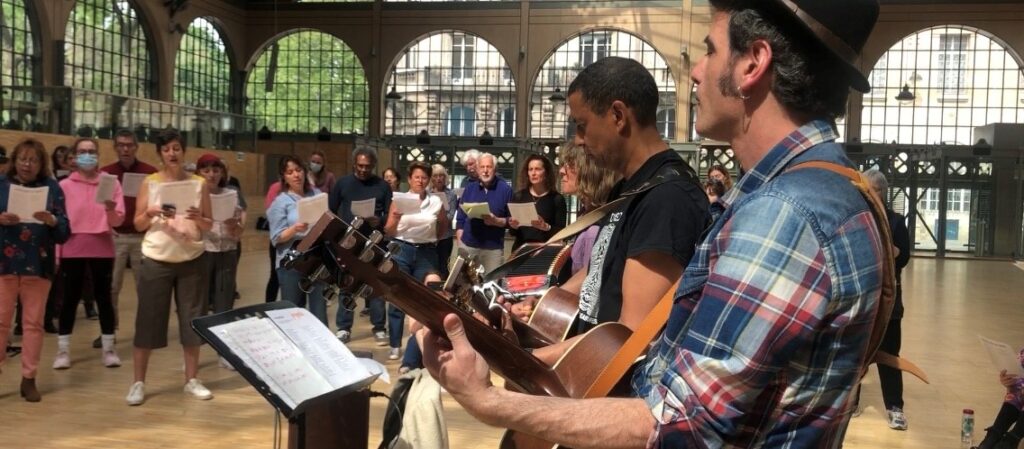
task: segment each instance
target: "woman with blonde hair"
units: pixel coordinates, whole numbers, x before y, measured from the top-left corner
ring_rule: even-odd
[[[54,274],[55,256],[55,245],[66,241],[70,235],[69,221],[66,215],[64,194],[56,181],[50,177],[47,155],[42,144],[34,139],[27,139],[15,146],[10,157],[10,164],[5,176],[0,176],[0,211],[0,243],[2,250],[0,254],[0,348],[7,348],[16,301],[22,303],[23,335],[21,360],[22,376],[20,394],[27,402],[38,402],[42,399],[35,381],[44,338],[42,324],[47,297]],[[26,217],[10,212],[8,201],[13,186],[28,188],[47,188],[47,196],[44,210],[37,211]],[[0,363],[6,358],[6,352],[0,352]]]
[[[561,181],[560,185],[562,194],[577,196],[579,203],[578,215],[582,215],[604,205],[613,187],[621,177],[614,171],[599,167],[594,163],[593,159],[586,156],[582,146],[578,146],[573,142],[567,142],[561,147],[560,154],[562,163],[559,172],[561,176]],[[591,249],[600,229],[600,225],[595,224],[579,234],[574,242],[571,255],[572,263],[572,274],[589,265]]]

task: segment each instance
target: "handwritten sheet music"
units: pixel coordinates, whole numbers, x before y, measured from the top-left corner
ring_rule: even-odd
[[[10,187],[7,212],[17,215],[22,223],[33,223],[40,224],[41,222],[33,217],[36,212],[45,211],[49,187],[45,186],[41,187],[32,188],[11,184]]]
[[[311,226],[317,223],[323,214],[328,211],[328,195],[325,193],[321,193],[314,196],[300,199],[296,202],[298,215],[298,222],[309,224]]]
[[[341,388],[361,381],[373,376],[363,364],[359,362],[349,349],[342,343],[311,313],[307,309],[292,308],[280,310],[270,310],[265,313],[305,356],[310,365],[331,384],[332,390]]]
[[[279,388],[279,396],[287,395],[293,403],[300,404],[307,400],[327,393],[334,390],[333,386],[307,361],[300,349],[280,332],[269,318],[253,318],[232,323],[227,327],[227,331],[233,341],[252,362],[251,366],[259,375],[260,371]]]
[[[991,361],[997,370],[1006,370],[1008,374],[1020,376],[1024,376],[1024,370],[1018,357],[1018,352],[1008,344],[990,339],[979,335],[979,337],[989,356]]]
[[[99,177],[97,188],[94,199],[96,203],[104,204],[107,201],[114,201],[114,194],[117,181],[117,177],[106,173],[101,173]]]
[[[213,327],[211,329],[231,350],[241,361],[247,367],[256,367],[255,362],[248,355],[241,345],[232,338],[230,329],[243,324],[238,324],[253,321],[259,318],[252,317],[244,320],[237,321]],[[276,381],[261,370],[252,368],[253,372],[276,394],[291,408],[295,409],[298,405],[293,398],[286,394],[280,394],[284,391],[276,382]]]
[[[403,215],[419,213],[422,201],[419,195],[414,193],[405,193],[397,192],[393,194],[393,199],[392,201],[397,211]]]
[[[148,175],[140,173],[124,173],[122,177],[122,187],[124,196],[133,198],[137,197],[143,181]]]
[[[364,200],[354,201],[351,202],[351,212],[354,217],[358,217],[365,218],[374,216],[375,214],[376,199],[374,198]]]
[[[223,193],[210,195],[211,201],[212,217],[215,222],[222,222],[234,217],[238,206],[238,195],[236,190],[226,189]]]

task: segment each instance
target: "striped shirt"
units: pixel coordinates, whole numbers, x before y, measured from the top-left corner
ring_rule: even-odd
[[[866,202],[846,178],[822,169],[785,170],[806,160],[825,160],[850,166],[829,123],[814,120],[794,132],[777,145],[714,206],[721,215],[712,225],[683,275],[666,329],[633,379],[634,391],[647,403],[657,423],[647,447],[678,448],[826,448],[841,428],[847,399],[857,381],[880,295],[882,274],[882,253],[878,232]]]

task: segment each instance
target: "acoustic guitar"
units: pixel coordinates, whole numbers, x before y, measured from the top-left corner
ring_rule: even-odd
[[[643,354],[656,332],[637,331],[636,335],[627,327],[618,323],[604,323],[587,332],[572,345],[553,366],[549,366],[524,349],[515,338],[476,318],[467,306],[447,299],[400,270],[392,259],[398,247],[392,244],[387,249],[379,248],[380,235],[363,236],[356,229],[330,213],[325,213],[307,235],[288,254],[281,266],[298,271],[307,279],[324,281],[361,297],[383,296],[438,335],[444,335],[443,318],[449,314],[456,314],[462,320],[467,338],[493,371],[518,390],[528,394],[576,398],[606,396],[628,371],[631,365]],[[530,449],[553,448],[553,444],[522,433],[507,432],[501,447],[507,449]],[[669,301],[662,301],[666,308],[651,313],[663,314],[658,329],[667,317]]]

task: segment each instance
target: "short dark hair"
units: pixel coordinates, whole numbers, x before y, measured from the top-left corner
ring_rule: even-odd
[[[407,173],[410,178],[415,170],[422,170],[426,175],[429,179],[431,176],[431,168],[426,164],[422,162],[416,161],[409,164],[407,168]]]
[[[537,160],[542,162],[545,173],[545,178],[543,182],[546,190],[550,192],[556,191],[556,185],[557,173],[552,162],[546,157],[540,154],[530,154],[523,163],[520,169],[519,178],[519,182],[520,190],[524,190],[530,187],[528,172],[530,162]]]
[[[712,7],[718,11],[730,13],[728,36],[734,56],[747,51],[755,40],[763,39],[772,47],[772,93],[781,104],[791,111],[808,115],[812,118],[825,118],[833,121],[845,114],[849,91],[850,84],[850,79],[842,63],[815,37],[777,7],[773,7],[763,0],[711,0]],[[736,87],[719,85],[724,94]]]
[[[134,144],[138,145],[138,139],[134,131],[125,128],[121,128],[115,133],[114,137],[115,141],[118,138],[130,138]]]
[[[186,146],[181,134],[178,130],[171,128],[166,128],[158,133],[155,140],[156,151],[159,156],[160,148],[174,141],[178,141],[181,146],[183,153],[186,149]]]
[[[57,145],[53,150],[51,156],[51,160],[55,171],[61,166],[62,158],[66,158],[69,151],[69,147],[62,145]]]
[[[583,69],[569,86],[568,95],[579,92],[587,106],[596,114],[605,114],[614,101],[621,101],[628,107],[632,109],[639,125],[646,127],[656,125],[657,111],[659,100],[659,93],[657,85],[649,70],[635,60],[618,57],[606,57],[595,62]]]

